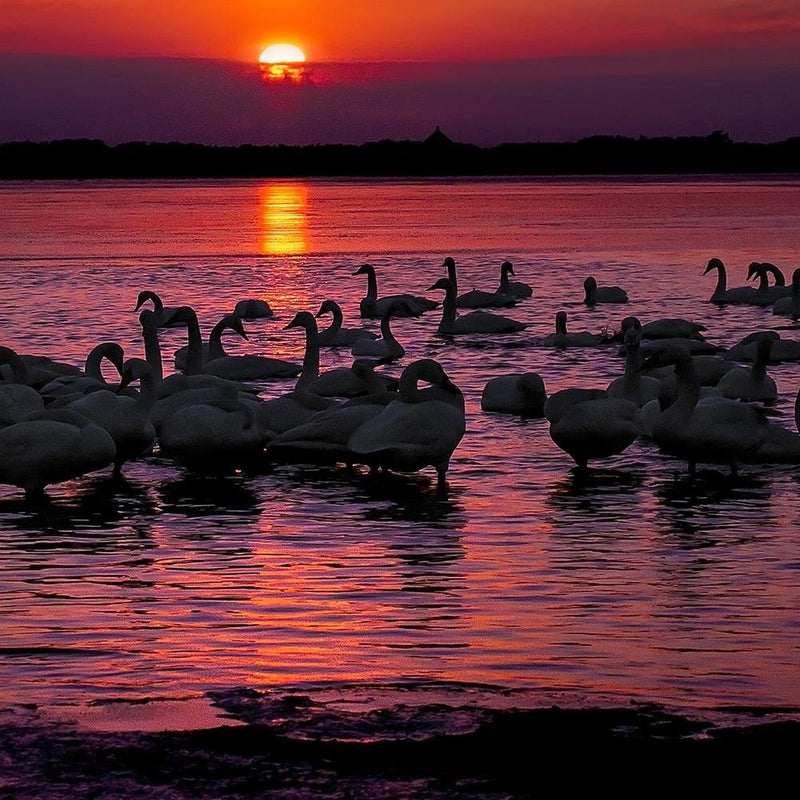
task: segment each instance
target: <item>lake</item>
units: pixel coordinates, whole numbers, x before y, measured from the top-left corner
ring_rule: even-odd
[[[365,261],[376,266],[380,295],[404,290],[422,295],[443,274],[443,257],[455,257],[461,288],[496,289],[501,261],[509,259],[534,296],[505,313],[530,325],[522,334],[447,338],[437,335],[438,311],[392,323],[407,356],[385,370],[394,374],[417,357],[437,358],[467,398],[467,432],[451,461],[446,492],[438,492],[434,471],[372,479],[365,470],[289,465],[218,480],[196,478],[157,455],[127,465],[123,484],[114,486],[107,471],[48,488],[49,502],[30,505],[14,487],[0,486],[0,705],[10,710],[26,704],[92,717],[123,701],[213,698],[234,717],[254,689],[256,719],[278,719],[263,699],[297,693],[348,711],[438,703],[479,708],[613,707],[645,703],[724,721],[767,708],[786,719],[800,706],[800,556],[798,552],[800,471],[796,466],[745,466],[736,478],[712,468],[689,480],[684,463],[662,455],[647,439],[581,473],[549,437],[547,421],[481,412],[480,393],[488,378],[515,371],[538,371],[550,393],[571,386],[604,387],[625,368],[616,347],[556,349],[541,346],[558,310],[567,310],[570,330],[617,331],[623,317],[680,317],[705,323],[709,340],[726,348],[755,330],[777,328],[783,337],[800,339],[789,320],[761,307],[710,305],[715,276],[702,276],[709,257],[725,260],[730,286],[743,284],[750,261],[773,261],[790,278],[800,255],[800,184],[794,175],[769,178],[247,181],[9,183],[0,186],[0,253],[5,289],[0,315],[3,345],[81,364],[90,348],[104,339],[122,343],[128,356],[143,354],[135,302],[140,289],[156,290],[168,305],[193,304],[205,332],[242,297],[266,298],[276,313],[273,320],[246,323],[250,342],[224,340],[230,352],[301,358],[304,337],[284,327],[298,310],[316,311],[326,297],[342,304],[346,325],[355,326],[366,282],[353,272]],[[780,393],[776,418],[794,431],[793,405],[800,383],[800,365],[771,366]],[[629,304],[584,307],[582,283],[587,275],[628,290]],[[186,338],[178,328],[161,334],[166,363]],[[349,350],[323,350],[323,368],[350,364]],[[290,390],[286,382],[262,386],[264,398]]]

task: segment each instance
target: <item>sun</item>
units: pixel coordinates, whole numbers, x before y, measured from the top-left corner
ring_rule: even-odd
[[[302,63],[306,61],[305,55],[301,49],[295,45],[285,43],[271,44],[263,50],[259,57],[259,63],[264,64],[287,64]]]

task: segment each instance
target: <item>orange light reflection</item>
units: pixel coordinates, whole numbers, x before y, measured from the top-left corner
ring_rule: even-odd
[[[306,67],[301,63],[265,63],[259,65],[262,78],[266,83],[279,83],[296,84],[303,83],[307,77]]]
[[[269,255],[299,255],[307,253],[309,249],[309,242],[307,218],[307,188],[301,184],[291,183],[276,183],[260,188],[260,201],[262,228],[262,253]]]

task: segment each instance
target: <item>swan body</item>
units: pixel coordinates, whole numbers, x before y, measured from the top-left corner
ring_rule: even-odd
[[[111,436],[115,445],[114,474],[119,475],[124,462],[137,457],[149,450],[155,442],[155,430],[151,417],[155,401],[155,377],[152,367],[143,359],[133,358],[125,362],[122,377],[122,387],[138,378],[141,386],[139,395],[135,398],[105,390],[94,392],[70,404],[69,409],[78,412],[106,430]]]
[[[757,355],[758,340],[764,336],[773,337],[772,345],[770,350],[769,363],[774,364],[785,362],[793,362],[800,361],[800,341],[782,339],[777,331],[759,331],[746,337],[740,342],[725,353],[723,357],[729,361],[753,362]]]
[[[360,339],[354,345],[351,351],[352,355],[358,357],[368,356],[391,361],[401,359],[405,354],[405,349],[398,341],[391,330],[390,324],[392,316],[415,316],[410,310],[409,305],[404,301],[395,301],[386,308],[381,318],[381,339]]]
[[[641,350],[644,355],[651,355],[663,349],[668,349],[675,346],[682,346],[693,355],[714,355],[723,351],[725,349],[707,341],[691,338],[687,339],[676,337],[663,339],[650,339],[641,343]]]
[[[378,415],[367,421],[354,432],[347,443],[356,460],[361,460],[373,466],[400,471],[416,471],[432,465],[437,471],[439,485],[443,486],[451,455],[463,437],[466,427],[463,396],[458,388],[450,381],[441,365],[431,359],[421,359],[407,366],[400,378],[399,399],[386,406]],[[418,380],[426,380],[433,385],[428,389],[418,389]]]
[[[233,315],[239,318],[250,321],[260,319],[273,317],[274,313],[269,304],[264,299],[244,299],[237,302],[233,311]]]
[[[773,403],[777,401],[778,396],[776,382],[766,374],[766,370],[774,340],[768,336],[763,336],[756,344],[756,353],[750,369],[741,368],[737,367],[726,373],[720,380],[717,386],[720,395],[732,399],[737,399],[747,402],[758,402]]]
[[[645,323],[641,328],[642,339],[668,339],[675,338],[697,340],[703,340],[702,332],[707,330],[706,326],[680,318],[664,318]]]
[[[800,269],[796,269],[793,273],[789,296],[785,296],[777,300],[773,306],[773,314],[792,317],[794,319],[800,318]]]
[[[481,408],[485,411],[507,413],[528,417],[542,417],[544,413],[544,406],[547,398],[545,384],[541,376],[533,372],[528,372],[500,376],[490,379],[484,387],[481,398]]]
[[[120,375],[123,369],[124,353],[122,347],[115,342],[104,342],[94,347],[87,356],[83,375],[73,376],[63,376],[55,379],[41,388],[40,393],[48,406],[59,405],[65,405],[93,391],[112,388],[105,380],[102,373],[102,362],[105,358],[112,364]]]
[[[766,293],[759,293],[758,289],[748,286],[738,287],[727,289],[727,274],[724,262],[718,258],[711,258],[702,274],[705,275],[715,270],[718,274],[716,287],[708,301],[719,304],[771,305],[773,301]]]
[[[458,295],[458,282],[455,261],[451,256],[444,259],[443,266],[447,267],[449,280],[451,280],[456,288],[456,299],[455,304],[457,308],[469,308],[473,309],[510,307],[515,305],[519,301],[512,294],[474,290]]]
[[[523,282],[514,281],[510,281],[508,275],[515,275],[513,267],[510,261],[504,261],[501,265],[500,282],[496,293],[513,296],[518,299],[523,299],[532,296],[533,290],[531,286]]]
[[[603,389],[567,388],[556,392],[548,397],[543,408],[545,418],[551,423],[557,422],[567,411],[571,406],[584,401],[607,397],[607,392]]]
[[[781,299],[790,297],[792,292],[791,286],[786,286],[785,278],[781,270],[773,264],[766,262],[753,262],[748,266],[747,280],[759,279],[759,284],[756,288],[757,292],[767,298],[772,303]],[[774,277],[775,281],[773,285],[769,285],[769,278],[770,274]]]
[[[550,435],[555,444],[571,456],[579,468],[586,469],[589,459],[604,458],[621,453],[637,439],[640,431],[639,410],[637,405],[625,399],[609,397],[600,397],[574,403],[566,407],[562,415],[550,425]]]
[[[641,374],[639,370],[642,360],[640,349],[641,335],[639,330],[633,327],[626,330],[624,342],[626,353],[626,365],[624,374],[611,382],[606,390],[609,397],[625,399],[635,404],[639,409],[652,400],[658,400],[662,391],[661,382],[655,378]]]
[[[605,303],[622,304],[628,302],[628,296],[625,290],[617,286],[603,287],[599,287],[596,280],[593,276],[588,276],[583,283],[585,292],[584,303],[587,305],[595,305],[599,303]]]
[[[377,334],[362,328],[342,328],[343,316],[341,308],[334,300],[329,299],[322,302],[319,310],[315,316],[318,318],[328,313],[332,313],[332,322],[330,326],[318,333],[318,341],[320,346],[334,347],[351,346],[364,339],[373,340],[378,338]]]
[[[697,381],[691,356],[685,348],[677,346],[671,351],[663,350],[649,359],[655,366],[674,363],[678,384],[678,395],[676,401],[661,413],[653,423],[652,438],[662,452],[688,462],[690,474],[694,472],[697,462],[728,465],[734,473],[739,463],[747,460],[764,442],[767,432],[766,421],[756,409],[744,403],[720,397],[699,400],[700,387]]]
[[[11,371],[11,381],[0,380],[0,428],[24,420],[31,414],[42,410],[44,406],[43,398],[36,390],[27,384],[27,366],[14,350],[0,346],[0,365],[8,365]]]
[[[116,450],[113,439],[106,430],[77,413],[61,410],[40,412],[42,417],[19,422],[0,429],[0,483],[13,485],[23,489],[27,497],[32,498],[42,494],[45,486],[76,478],[107,466],[115,460]]]
[[[360,312],[362,317],[370,317],[374,318],[381,317],[386,309],[391,303],[399,300],[407,303],[413,314],[421,314],[437,307],[438,303],[425,297],[408,294],[391,295],[378,299],[377,290],[377,279],[375,269],[371,264],[363,264],[353,275],[366,274],[368,281],[367,295],[360,302]]]
[[[795,464],[800,463],[800,435],[791,431],[776,423],[768,422],[766,426],[766,433],[763,441],[756,451],[748,456],[747,463],[766,463]]]
[[[543,345],[547,347],[565,348],[572,347],[594,347],[604,342],[603,337],[586,331],[573,333],[567,331],[567,314],[564,310],[557,312],[555,319],[555,333],[547,335],[543,341]]]
[[[492,333],[496,334],[517,332],[523,330],[527,325],[511,318],[480,311],[476,311],[457,318],[455,307],[456,289],[451,280],[442,277],[428,291],[440,289],[445,291],[445,299],[443,305],[443,316],[437,330],[442,334],[455,335],[481,333]]]

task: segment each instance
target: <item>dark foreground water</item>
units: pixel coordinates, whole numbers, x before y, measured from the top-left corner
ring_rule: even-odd
[[[525,369],[540,372],[550,393],[568,386],[606,386],[624,367],[614,347],[556,351],[542,346],[557,310],[567,309],[571,330],[613,331],[625,315],[683,317],[705,323],[710,341],[726,347],[751,331],[776,327],[784,338],[800,338],[789,321],[761,308],[711,306],[712,277],[701,277],[708,257],[721,256],[729,265],[729,285],[741,285],[749,261],[772,261],[790,276],[800,249],[800,185],[791,178],[767,181],[527,181],[12,184],[0,187],[0,252],[5,278],[0,324],[3,345],[80,363],[94,343],[111,339],[142,355],[134,301],[140,289],[157,289],[169,305],[194,304],[205,331],[242,296],[269,299],[277,318],[247,325],[250,343],[230,343],[229,350],[300,358],[302,337],[283,328],[297,310],[316,310],[327,296],[342,303],[346,324],[356,325],[364,283],[352,274],[364,260],[376,264],[380,293],[425,291],[441,274],[444,255],[457,258],[462,288],[496,288],[501,260],[510,259],[535,296],[506,313],[530,324],[526,332],[506,337],[468,336],[457,342],[436,335],[437,313],[392,325],[408,354],[390,373],[421,356],[437,357],[467,397],[467,434],[454,455],[444,494],[427,473],[374,480],[361,471],[283,466],[219,481],[199,480],[155,455],[128,466],[121,487],[101,473],[48,489],[49,501],[31,506],[11,487],[0,487],[0,786],[11,796],[96,796],[248,796],[270,788],[297,795],[502,796],[531,790],[531,765],[511,747],[520,740],[548,756],[605,750],[624,760],[645,742],[658,759],[793,735],[800,705],[798,502],[800,470],[793,466],[745,468],[736,479],[712,469],[689,481],[684,467],[643,441],[581,476],[548,436],[547,423],[480,412],[480,392],[489,377]],[[588,274],[628,289],[629,305],[584,308],[581,282]],[[776,417],[791,430],[800,366],[786,364],[770,368],[781,392]],[[323,352],[323,367],[350,363],[348,351]],[[163,334],[165,354],[183,344],[179,331]],[[272,383],[260,388],[266,398],[291,387]]]

